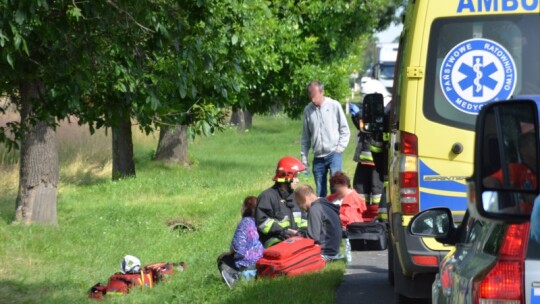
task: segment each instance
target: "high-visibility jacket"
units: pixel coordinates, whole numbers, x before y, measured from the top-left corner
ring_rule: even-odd
[[[259,238],[265,247],[269,247],[292,235],[287,233],[287,229],[291,229],[295,230],[307,228],[307,214],[299,208],[293,199],[294,196],[291,188],[290,192],[283,190],[280,183],[275,183],[272,187],[264,191],[259,195],[255,212],[255,220],[259,233]]]
[[[371,145],[371,134],[360,131],[358,134],[358,141],[354,156],[353,155],[353,160],[360,163],[373,166],[374,162],[372,154],[370,149]]]

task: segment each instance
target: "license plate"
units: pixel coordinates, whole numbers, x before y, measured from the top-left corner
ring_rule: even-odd
[[[531,293],[531,304],[540,304],[540,283],[535,282],[535,283],[532,284]]]

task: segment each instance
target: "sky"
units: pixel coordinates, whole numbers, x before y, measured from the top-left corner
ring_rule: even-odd
[[[387,29],[383,31],[376,34],[376,35],[379,39],[379,42],[384,43],[397,41],[396,38],[400,35],[402,28],[402,24],[396,25],[392,23]]]

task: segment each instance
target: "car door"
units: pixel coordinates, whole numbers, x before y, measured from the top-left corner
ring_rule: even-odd
[[[440,266],[440,270],[433,285],[432,293],[433,299],[433,303],[444,303],[448,304],[453,303],[457,304],[472,303],[474,278],[492,265],[496,259],[498,247],[505,226],[499,223],[482,221],[472,216],[467,212],[458,230],[457,242],[455,246],[455,251],[444,259]]]
[[[458,226],[455,239],[456,241],[455,249],[444,258],[440,265],[439,272],[436,276],[432,289],[432,300],[434,304],[443,303],[463,303],[463,297],[465,293],[457,292],[464,279],[462,272],[467,260],[474,256],[472,253],[476,247],[474,245],[478,239],[479,232],[483,226],[481,222],[471,217],[467,210],[462,222]]]

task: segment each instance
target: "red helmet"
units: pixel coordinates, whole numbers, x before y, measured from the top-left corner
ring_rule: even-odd
[[[275,176],[274,176],[273,180],[279,182],[288,182],[292,181],[296,174],[305,170],[306,169],[302,162],[293,157],[287,156],[280,159],[277,165],[276,172]]]

